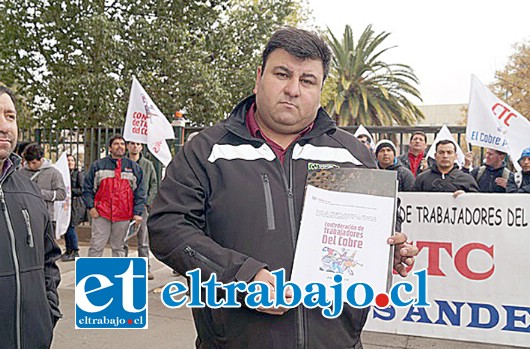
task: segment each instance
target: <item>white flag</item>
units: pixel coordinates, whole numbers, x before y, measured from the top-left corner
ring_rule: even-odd
[[[435,159],[434,155],[435,155],[436,144],[442,140],[450,140],[455,144],[456,148],[457,158],[455,161],[462,169],[465,161],[465,156],[462,150],[453,137],[451,133],[446,124],[444,124],[438,133],[435,139],[428,152],[426,157],[429,158]]]
[[[65,185],[66,192],[66,196],[65,200],[61,201],[54,201],[54,219],[56,223],[55,233],[56,239],[58,239],[65,234],[70,224],[71,212],[71,189],[70,172],[68,166],[67,157],[67,153],[63,152],[54,166],[61,174]]]
[[[509,154],[515,168],[519,171],[521,168],[517,162],[523,150],[530,145],[530,122],[515,110],[498,98],[484,85],[480,81],[476,76],[472,75],[471,80],[470,102],[469,102],[466,132],[466,140],[473,145],[495,149]]]
[[[373,151],[375,148],[375,143],[372,137],[372,136],[366,128],[361,124],[357,129],[354,134],[354,138],[355,136],[356,138],[361,135],[366,135],[370,140],[370,147]]]
[[[154,103],[134,76],[133,79],[130,96],[124,130],[124,139],[133,142],[147,144],[149,151],[162,163],[167,166],[171,160],[171,153],[166,141],[166,139],[175,139],[172,126]]]

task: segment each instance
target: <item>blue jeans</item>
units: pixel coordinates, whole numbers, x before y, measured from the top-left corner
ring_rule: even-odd
[[[78,250],[78,236],[74,226],[70,225],[67,230],[65,234],[65,242],[67,251],[71,251]]]

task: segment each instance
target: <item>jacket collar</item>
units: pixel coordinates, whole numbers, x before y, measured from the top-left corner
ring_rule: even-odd
[[[4,174],[3,169],[4,168],[0,169],[0,184],[2,184],[5,180],[10,175],[17,170],[21,163],[21,157],[15,153],[11,153],[10,155],[5,161],[9,162],[8,168]]]
[[[229,131],[244,139],[262,142],[264,140],[252,137],[245,123],[247,111],[255,101],[255,95],[251,95],[239,103],[234,109],[225,121],[225,128]],[[302,137],[301,139],[308,139],[316,137],[328,132],[334,132],[337,128],[335,123],[321,106],[318,111],[313,127],[310,132]]]
[[[438,167],[435,162],[435,164],[432,165],[431,170],[436,173],[441,174],[442,174]],[[446,176],[450,174],[459,168],[458,167],[455,163],[453,167],[448,173],[445,174]]]

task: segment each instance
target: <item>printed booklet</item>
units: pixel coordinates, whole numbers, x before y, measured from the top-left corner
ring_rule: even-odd
[[[366,283],[372,288],[376,295],[383,292],[388,292],[392,282],[392,273],[393,249],[386,242],[387,238],[394,234],[397,202],[397,172],[393,171],[351,168],[347,169],[334,168],[309,171],[301,222],[291,279],[301,287],[317,281],[329,287],[335,284],[334,277],[338,274],[342,275],[343,293],[353,283]]]

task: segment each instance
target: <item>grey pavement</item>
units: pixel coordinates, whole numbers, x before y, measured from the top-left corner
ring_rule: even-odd
[[[124,348],[128,349],[141,348],[157,349],[161,348],[175,348],[179,349],[194,348],[194,342],[196,334],[190,310],[186,308],[170,309],[166,308],[160,300],[160,288],[169,282],[177,280],[182,281],[182,277],[173,275],[171,269],[152,257],[150,263],[155,279],[149,281],[148,310],[148,330],[97,330],[75,329],[74,320],[75,313],[74,298],[75,277],[74,262],[58,262],[63,277],[59,289],[61,308],[64,317],[58,323],[54,333],[52,349],[91,349]],[[424,348],[441,349],[507,349],[516,347],[494,345],[427,338],[403,335],[378,333],[365,331],[362,336],[364,349],[420,349]],[[87,256],[88,246],[80,246],[80,256]],[[103,256],[111,256],[110,248],[106,248]],[[131,245],[130,256],[136,256],[135,249]]]

